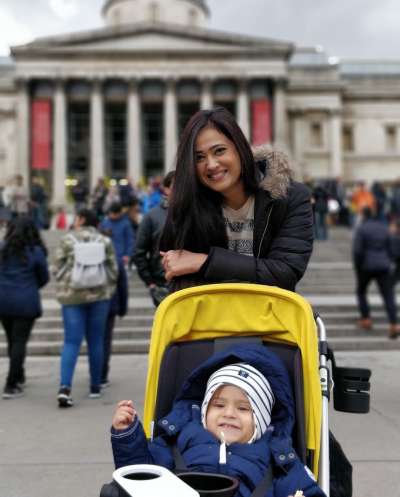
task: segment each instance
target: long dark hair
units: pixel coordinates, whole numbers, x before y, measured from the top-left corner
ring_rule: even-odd
[[[174,183],[166,222],[160,243],[161,250],[185,249],[190,251],[207,254],[212,246],[227,247],[227,237],[223,219],[221,206],[223,198],[222,194],[215,192],[202,184],[198,178],[196,170],[196,141],[199,134],[204,128],[211,127],[223,134],[234,144],[240,157],[243,185],[246,193],[253,194],[258,188],[258,178],[254,158],[249,143],[231,113],[220,107],[213,110],[202,110],[193,115],[187,124],[182,134],[177,154]]]
[[[21,259],[21,261],[26,262],[27,260],[26,250],[37,246],[41,247],[47,256],[47,249],[41,237],[39,232],[31,218],[27,216],[19,216],[16,218],[11,220],[7,225],[6,231],[4,239],[4,244],[0,252],[0,262],[4,261],[11,256],[16,256]]]

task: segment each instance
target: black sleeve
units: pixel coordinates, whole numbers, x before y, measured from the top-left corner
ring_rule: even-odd
[[[147,286],[153,283],[151,272],[149,268],[149,260],[148,255],[152,248],[152,221],[150,216],[146,215],[143,219],[138,228],[136,238],[136,249],[133,258],[135,264],[140,278],[144,281]]]
[[[288,205],[281,226],[278,230],[272,242],[268,253],[259,258],[254,258],[232,252],[228,250],[214,247],[211,251],[203,269],[203,273],[206,279],[211,281],[236,280],[275,286],[294,291],[296,283],[301,279],[305,271],[312,252],[313,242],[313,218],[309,190],[303,185],[296,183],[288,191]]]

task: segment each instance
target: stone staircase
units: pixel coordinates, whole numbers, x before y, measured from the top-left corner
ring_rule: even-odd
[[[358,313],[354,294],[355,282],[351,262],[351,233],[346,229],[331,229],[331,239],[326,242],[316,242],[313,255],[305,276],[298,286],[298,292],[309,300],[324,321],[331,346],[336,350],[377,350],[400,349],[400,340],[388,340],[386,315],[374,284],[370,290],[370,298],[374,323],[373,329],[367,332],[357,328]],[[122,319],[116,319],[114,333],[113,354],[126,353],[138,354],[147,353],[154,312],[154,309],[146,289],[134,271],[129,275],[130,289],[129,313]],[[28,346],[28,354],[33,355],[59,355],[62,344],[63,330],[60,307],[55,298],[55,282],[51,282],[42,290],[42,299],[44,310],[43,317],[37,320]],[[51,253],[58,241],[59,235],[54,233],[46,233],[46,240]],[[0,333],[0,356],[6,356],[6,343],[4,333]],[[82,345],[82,353],[86,353],[86,346]]]

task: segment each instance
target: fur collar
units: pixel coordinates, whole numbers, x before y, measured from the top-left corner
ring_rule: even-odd
[[[269,192],[273,199],[285,198],[292,179],[292,171],[290,166],[289,157],[284,153],[275,149],[270,145],[264,145],[253,148],[254,157],[256,162],[267,161],[267,168],[264,175],[261,180],[260,184],[263,189]]]

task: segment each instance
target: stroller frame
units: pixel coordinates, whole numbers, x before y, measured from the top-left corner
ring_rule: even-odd
[[[215,284],[190,288],[174,293],[162,302],[157,311],[153,326],[149,357],[149,362],[145,401],[144,426],[148,437],[151,437],[156,415],[156,406],[160,368],[166,348],[173,343],[231,337],[248,337],[261,336],[264,341],[296,346],[300,350],[302,359],[304,390],[304,402],[306,447],[313,455],[311,470],[317,475],[322,467],[324,491],[329,495],[329,458],[324,464],[323,460],[329,457],[329,444],[322,446],[321,439],[328,440],[329,436],[328,421],[324,425],[325,433],[321,433],[322,407],[320,370],[326,378],[328,371],[325,367],[326,361],[320,367],[318,353],[318,341],[317,326],[310,304],[301,296],[292,292],[278,288],[251,284]],[[226,309],[225,315],[221,310]]]

